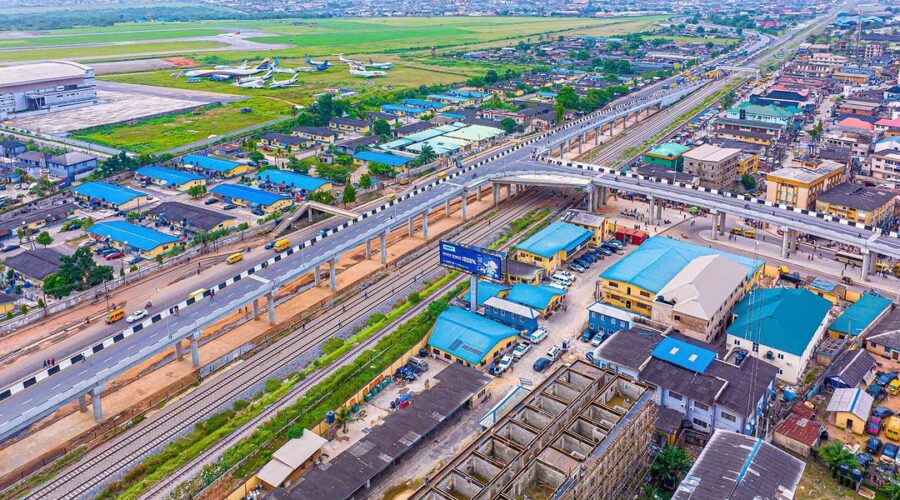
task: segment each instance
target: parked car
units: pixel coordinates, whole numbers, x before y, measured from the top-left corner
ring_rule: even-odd
[[[891,372],[887,372],[878,374],[875,383],[880,386],[885,386],[889,384],[893,381],[897,379],[898,377],[897,373]]]
[[[615,247],[619,249],[623,249],[625,245],[624,244],[624,243],[618,240],[613,239],[606,242],[604,244]]]
[[[595,347],[597,347],[602,344],[606,337],[603,333],[599,333],[595,335],[591,341],[591,345]]]
[[[573,262],[569,264],[569,268],[574,270],[580,273],[584,273],[586,269],[585,268],[585,267],[579,264]]]
[[[548,287],[557,289],[561,291],[566,291],[567,289],[565,286],[556,282],[549,282],[551,283],[547,284]]]
[[[116,252],[109,253],[105,255],[105,259],[108,260],[113,260],[118,259],[123,257],[124,255],[123,253],[119,251],[114,251]]]
[[[127,323],[132,323],[140,320],[147,316],[148,312],[143,309],[132,312],[126,319]]]
[[[97,252],[101,255],[106,256],[110,254],[118,252],[119,250],[113,247],[103,247]]]
[[[586,330],[581,334],[580,339],[580,341],[585,342],[590,342],[593,338],[595,334],[595,333],[590,330]]]
[[[223,209],[226,210],[232,210],[238,208],[238,205],[232,203],[228,203],[228,204],[223,205]]]
[[[896,395],[899,391],[900,393],[900,379],[895,379],[888,384],[886,389],[887,391],[890,395]]]
[[[877,401],[884,401],[887,397],[887,393],[885,389],[876,384],[872,384],[867,388],[867,393],[871,395]]]
[[[546,357],[547,357],[553,361],[557,360],[561,356],[563,351],[560,347],[554,345],[554,346],[550,347],[547,353]]]
[[[141,262],[144,260],[143,258],[139,256],[135,256],[128,260],[128,263],[133,265]]]
[[[265,216],[266,214],[262,209],[258,208],[253,208],[250,212],[254,215],[261,216]]]
[[[547,337],[548,333],[545,329],[539,328],[525,337],[533,344],[539,343]]]
[[[558,281],[562,283],[567,285],[571,285],[574,281],[574,276],[571,275],[571,273],[563,273],[560,271],[556,271],[551,277],[552,280]]]
[[[275,244],[274,240],[269,242],[265,244],[264,249],[269,250],[273,248]]]
[[[20,248],[20,245],[16,244],[5,244],[0,251],[5,252],[7,252]]]
[[[900,450],[900,446],[892,443],[888,443],[884,445],[882,450],[881,459],[886,461],[889,460],[892,462],[896,461],[898,453]]]
[[[516,345],[513,351],[513,359],[517,361],[521,359],[526,353],[530,351],[531,347],[531,344],[526,342],[521,342]]]
[[[875,416],[884,419],[894,415],[894,411],[887,407],[879,406],[874,409],[871,416]]]
[[[555,275],[559,275],[564,276],[568,278],[573,281],[575,280],[575,275],[570,272],[563,270],[558,270],[553,274]]]
[[[874,455],[878,454],[881,450],[883,443],[878,437],[872,437],[869,438],[866,442],[866,451]]]
[[[613,251],[604,247],[600,247],[598,250],[600,253],[606,256],[611,256],[613,253]]]
[[[220,201],[219,199],[214,197],[211,197],[204,200],[204,202],[205,205],[211,205],[219,202]]]
[[[860,465],[862,469],[867,469],[870,464],[874,461],[874,457],[867,453],[861,453],[856,456],[856,462]]]
[[[498,363],[495,371],[497,375],[502,375],[512,365],[513,359],[510,354],[505,354]]]
[[[881,431],[884,426],[885,421],[880,418],[871,416],[866,423],[865,430],[866,433],[873,436],[877,436]]]
[[[533,368],[536,372],[541,372],[551,365],[552,361],[545,357],[541,357],[534,363]]]

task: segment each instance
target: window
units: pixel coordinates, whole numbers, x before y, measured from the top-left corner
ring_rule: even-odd
[[[614,282],[610,281],[609,283],[608,281],[608,286],[612,288],[618,288],[618,286],[619,286],[617,282]]]
[[[681,320],[680,315],[676,314],[674,315],[674,319],[675,321],[679,321]]]
[[[780,353],[777,355],[778,359],[784,359],[784,355]]]
[[[709,410],[709,407],[707,405],[697,402],[695,402],[694,407],[698,410],[703,411],[705,412]]]
[[[649,292],[641,291],[640,294],[640,296],[649,298],[651,296]]]
[[[731,422],[735,422],[737,421],[737,417],[735,417],[735,416],[725,412],[721,412],[721,416],[723,420]]]
[[[695,418],[693,419],[693,423],[703,428],[705,428],[709,425],[707,423],[699,419]]]
[[[675,400],[680,401],[683,399],[681,395],[672,391],[669,391],[669,397]]]

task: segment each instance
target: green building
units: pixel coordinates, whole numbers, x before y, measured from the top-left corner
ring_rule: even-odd
[[[647,151],[642,154],[642,162],[663,167],[681,172],[683,163],[683,154],[692,148],[676,143],[669,142],[659,145]]]

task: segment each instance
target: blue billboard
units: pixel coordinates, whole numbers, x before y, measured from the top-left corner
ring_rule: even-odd
[[[473,246],[464,245],[442,240],[439,245],[440,253],[440,264],[488,279],[496,281],[502,281],[502,262],[504,257],[501,253]]]

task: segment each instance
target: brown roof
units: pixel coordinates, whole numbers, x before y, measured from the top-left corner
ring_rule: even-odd
[[[822,425],[814,421],[792,412],[776,429],[775,432],[794,440],[809,446],[815,445],[823,429]]]

